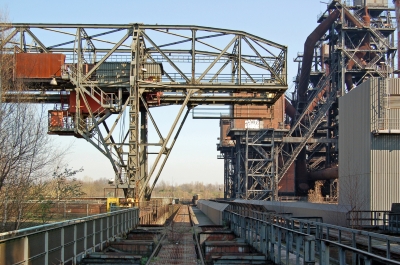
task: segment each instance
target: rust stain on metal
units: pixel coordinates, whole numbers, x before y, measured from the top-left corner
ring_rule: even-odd
[[[189,210],[187,206],[182,206],[177,213],[172,223],[167,232],[167,236],[162,243],[162,247],[156,258],[155,258],[149,263],[154,265],[163,264],[197,264],[197,256],[195,246],[195,242],[193,238],[192,228],[190,220]]]
[[[15,78],[44,78],[61,77],[61,68],[65,61],[66,56],[64,54],[44,53],[39,54],[27,53],[17,53],[15,56],[16,63],[16,67]]]

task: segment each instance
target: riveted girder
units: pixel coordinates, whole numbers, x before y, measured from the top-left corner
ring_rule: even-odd
[[[115,172],[115,185],[125,190],[127,196],[133,196],[138,200],[149,198],[190,110],[199,105],[213,105],[252,104],[259,105],[272,104],[287,90],[287,47],[242,31],[187,25],[105,24],[53,24],[17,23],[0,25],[7,34],[1,43],[2,51],[14,55],[17,63],[14,78],[31,83],[25,99],[30,102],[55,103],[55,109],[49,112],[49,133],[82,137],[89,141],[110,160]],[[181,106],[167,134],[163,137],[151,112],[151,107],[177,105]],[[148,170],[148,146],[155,146],[160,149],[155,155],[154,165]],[[148,143],[148,125],[154,126],[160,140],[155,143]],[[53,72],[35,72],[26,70],[38,66],[43,67],[50,63],[56,65]],[[128,126],[124,127],[124,112],[129,117]],[[12,95],[5,95],[5,100],[12,101]],[[56,58],[57,54],[64,55]]]

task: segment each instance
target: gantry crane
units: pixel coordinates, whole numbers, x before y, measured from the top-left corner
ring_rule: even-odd
[[[124,189],[126,196],[134,197],[137,201],[149,199],[190,110],[200,105],[227,105],[238,104],[271,105],[287,90],[287,47],[242,31],[197,26],[128,24],[51,24],[15,23],[1,25],[6,37],[0,41],[3,53],[15,56],[14,80],[21,80],[29,84],[25,97],[31,103],[55,103],[55,108],[49,111],[49,133],[59,135],[70,135],[87,140],[108,158],[115,172],[115,187]],[[151,108],[180,104],[179,110],[167,134],[162,135],[151,113]],[[155,128],[159,141],[154,143],[148,141],[148,119]],[[148,168],[149,145],[158,148],[153,166]],[[3,96],[3,100],[12,101],[12,92]],[[124,127],[124,115],[128,115],[128,126]]]

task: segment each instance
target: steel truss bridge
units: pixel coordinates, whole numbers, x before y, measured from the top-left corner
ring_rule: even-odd
[[[287,47],[248,33],[240,31],[198,26],[130,24],[51,24],[17,23],[13,24],[0,24],[4,37],[1,41],[2,52],[13,56],[24,63],[22,73],[14,70],[14,80],[19,79],[29,83],[29,91],[24,94],[30,103],[54,103],[55,107],[49,114],[49,133],[61,135],[72,135],[86,139],[108,158],[115,172],[115,187],[124,189],[126,196],[133,196],[137,201],[149,198],[167,160],[190,110],[200,105],[271,105],[287,90]],[[167,135],[162,135],[151,113],[150,108],[169,105],[181,105]],[[45,58],[59,54],[59,70],[50,74],[30,74],[50,63]],[[154,143],[148,142],[148,127],[150,122],[155,129],[160,140]],[[157,147],[153,166],[148,168],[149,146]],[[2,98],[6,101],[12,101],[12,92]],[[123,127],[125,113],[129,118],[129,125]]]

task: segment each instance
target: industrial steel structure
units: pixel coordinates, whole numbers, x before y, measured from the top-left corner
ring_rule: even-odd
[[[131,208],[118,211],[95,215],[63,222],[54,223],[18,230],[2,233],[0,235],[0,264],[53,264],[57,263],[66,264],[78,264],[88,254],[100,250],[104,250],[109,243],[115,240],[115,238],[127,233],[136,228],[139,224],[139,208]]]
[[[31,93],[26,93],[27,101],[56,103],[55,109],[49,112],[49,133],[82,137],[89,141],[109,159],[115,171],[115,182],[118,188],[124,188],[126,196],[134,195],[137,200],[149,198],[189,112],[200,105],[229,105],[229,115],[220,116],[221,132],[217,148],[220,152],[219,158],[224,160],[224,198],[277,200],[279,195],[294,196],[305,196],[317,180],[325,180],[323,194],[336,199],[339,155],[338,141],[339,121],[338,98],[370,78],[393,78],[397,48],[395,44],[395,9],[389,5],[387,0],[374,1],[366,0],[342,1],[334,0],[327,5],[327,9],[318,19],[319,24],[306,40],[303,53],[299,53],[295,60],[299,65],[299,72],[295,79],[295,91],[290,95],[284,95],[287,85],[287,47],[244,32],[197,26],[171,26],[138,24],[116,25],[32,24],[1,25],[8,28],[9,34],[2,42],[3,51],[14,55],[15,63],[14,80],[22,80],[30,83]],[[150,111],[151,107],[181,105],[167,135],[163,137]],[[158,135],[159,142],[149,143],[148,126],[153,126]],[[148,155],[155,155],[155,164],[148,169]],[[125,129],[124,113],[128,113],[129,121]],[[5,99],[12,100],[12,92]],[[157,152],[149,151],[158,148]]]
[[[260,37],[239,31],[197,26],[128,24],[113,25],[109,24],[47,24],[19,23],[0,26],[9,32],[1,42],[2,51],[15,57],[14,79],[29,83],[29,92],[24,93],[26,100],[33,102],[55,103],[55,108],[49,112],[49,134],[72,135],[86,139],[108,158],[115,172],[115,186],[124,189],[126,196],[133,196],[139,201],[150,196],[190,110],[199,105],[273,105],[287,89],[287,51],[286,47]],[[161,134],[149,108],[180,104],[180,109],[166,136]],[[148,141],[148,119],[157,132],[159,141],[154,143]],[[154,165],[148,170],[148,157],[151,153],[156,155]],[[11,90],[3,100],[10,101],[14,98]],[[155,153],[149,152],[149,146],[159,148]],[[125,127],[125,114],[130,117]]]
[[[349,113],[340,117],[339,136],[340,134],[339,150],[346,150],[339,155],[339,176],[340,192],[339,203],[343,205],[351,205],[354,210],[363,210],[374,211],[391,209],[393,203],[400,202],[399,183],[400,168],[398,164],[400,153],[400,78],[383,79],[371,78],[348,93],[345,97],[341,97],[339,101],[340,112]]]
[[[337,198],[338,158],[338,132],[339,120],[338,99],[363,82],[373,77],[384,78],[393,77],[395,66],[395,59],[397,48],[394,35],[396,28],[394,8],[389,6],[387,0],[375,1],[340,1],[334,0],[329,3],[326,10],[318,19],[319,25],[308,37],[304,45],[304,52],[298,54],[294,61],[299,63],[299,70],[295,80],[295,92],[282,100],[286,117],[276,116],[272,125],[255,128],[236,125],[227,121],[221,121],[221,141],[218,148],[221,153],[220,158],[225,159],[225,198],[264,199],[278,199],[278,195],[306,196],[316,180],[326,180],[322,194]],[[273,111],[282,109],[278,100]],[[265,120],[262,116],[259,121]]]
[[[16,93],[21,92],[21,98],[30,103],[53,103],[55,108],[49,111],[49,134],[70,135],[87,140],[108,158],[115,172],[114,184],[136,200],[135,208],[53,225],[47,225],[0,234],[0,260],[21,263],[77,262],[85,258],[88,263],[115,257],[143,263],[142,256],[152,252],[147,264],[158,261],[153,258],[162,246],[159,256],[163,261],[170,258],[171,262],[197,263],[195,252],[204,252],[205,260],[227,265],[237,261],[263,264],[267,261],[278,263],[363,264],[400,264],[400,238],[390,235],[380,235],[372,230],[398,235],[400,214],[399,168],[400,148],[400,78],[394,78],[396,71],[395,17],[400,23],[400,0],[394,0],[395,8],[386,0],[332,0],[318,19],[319,24],[305,41],[304,52],[297,55],[298,73],[294,80],[295,90],[287,94],[287,47],[241,31],[194,26],[129,24],[117,25],[49,24],[0,24],[7,37],[1,40],[1,55],[13,59],[13,76],[3,82],[28,84],[26,91],[8,91],[0,98],[1,102],[12,102]],[[228,113],[214,118],[220,119],[219,158],[224,160],[224,198],[205,202],[194,195],[193,202],[199,206],[195,211],[188,208],[176,215],[180,228],[162,229],[170,235],[169,242],[147,230],[147,243],[139,236],[140,242],[134,246],[147,247],[140,257],[113,247],[124,240],[117,240],[106,248],[116,253],[105,253],[104,245],[140,224],[160,224],[179,207],[166,198],[143,202],[150,197],[190,111],[199,110],[199,105],[224,105]],[[179,110],[166,136],[162,134],[152,113],[152,108],[179,104]],[[281,202],[283,195],[291,200],[308,195],[316,182],[323,181],[321,194],[338,204],[324,204],[304,202]],[[158,136],[158,142],[150,142],[148,134],[151,125]],[[188,220],[202,224],[209,231],[201,231],[189,225]],[[148,168],[149,155],[154,155],[154,165]],[[241,249],[240,255],[233,257],[233,249]],[[109,206],[119,198],[108,199]],[[194,235],[196,250],[191,244]],[[154,242],[159,240],[154,252]],[[209,226],[213,221],[218,227]],[[366,226],[370,231],[361,231]]]

